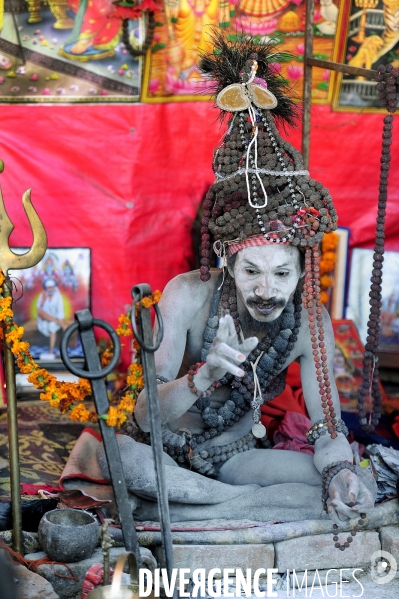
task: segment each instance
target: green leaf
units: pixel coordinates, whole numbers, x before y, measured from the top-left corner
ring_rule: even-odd
[[[155,44],[151,49],[152,52],[156,52],[165,48],[167,44],[159,42]]]

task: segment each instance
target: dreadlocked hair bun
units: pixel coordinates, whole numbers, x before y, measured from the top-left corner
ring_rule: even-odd
[[[215,181],[207,193],[203,207],[200,275],[203,281],[209,280],[210,255],[212,244],[216,241],[220,242],[219,246],[234,241],[261,235],[265,236],[265,243],[290,243],[305,252],[307,248],[316,250],[324,234],[337,229],[337,216],[329,191],[320,183],[310,178],[308,170],[304,170],[302,155],[294,147],[280,136],[275,120],[293,125],[298,117],[298,110],[292,99],[288,97],[286,85],[271,63],[281,58],[274,45],[255,44],[250,37],[243,37],[236,41],[229,42],[224,35],[214,30],[213,37],[214,51],[202,54],[200,64],[202,72],[208,74],[214,82],[214,92],[216,96],[228,86],[243,85],[242,92],[248,99],[244,109],[232,107],[230,112],[227,107],[222,113],[230,115],[227,132],[221,144],[214,154],[213,166]],[[260,108],[246,88],[245,77],[248,84],[261,85],[267,84],[267,91],[273,92],[278,104],[271,109]],[[247,74],[252,72],[251,80]]]

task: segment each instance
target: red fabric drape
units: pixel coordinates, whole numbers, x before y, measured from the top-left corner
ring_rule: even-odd
[[[308,417],[302,387],[300,375],[300,367],[297,362],[293,362],[288,368],[286,382],[286,386],[283,392],[277,397],[270,402],[262,405],[261,410],[262,414],[261,419],[267,430],[267,437],[272,442],[274,438],[274,434],[279,427],[285,415],[288,411],[297,413]]]
[[[31,187],[33,202],[46,227],[50,246],[85,246],[92,248],[92,305],[94,315],[115,325],[119,314],[130,301],[130,290],[133,284],[147,282],[154,288],[162,288],[171,277],[190,268],[192,253],[192,225],[201,199],[213,179],[211,168],[212,152],[222,134],[215,110],[205,103],[195,102],[157,105],[101,106],[0,106],[0,158],[4,160],[6,168],[0,179],[7,210],[16,227],[10,241],[17,246],[31,244],[31,234],[19,200],[25,188]],[[382,116],[332,112],[328,106],[314,106],[312,110],[311,155],[311,174],[330,189],[340,218],[340,225],[351,228],[351,245],[371,247],[375,223],[382,122]],[[387,216],[387,249],[399,250],[399,168],[394,169],[399,147],[399,139],[396,135],[392,148],[393,158]],[[286,135],[296,147],[300,147],[300,131],[291,131]]]

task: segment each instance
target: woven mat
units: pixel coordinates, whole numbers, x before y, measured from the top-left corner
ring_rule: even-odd
[[[67,415],[63,415],[43,401],[19,402],[17,410],[18,420],[21,483],[28,483],[37,485],[44,484],[56,486],[71,451],[82,431],[89,425],[71,421]],[[6,408],[0,408],[0,499],[8,498],[10,494],[9,462],[7,415]]]

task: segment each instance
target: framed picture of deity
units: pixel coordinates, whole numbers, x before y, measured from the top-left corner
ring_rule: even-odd
[[[66,327],[74,322],[74,313],[78,310],[90,308],[91,294],[91,252],[89,248],[48,248],[42,260],[34,267],[22,270],[10,270],[9,274],[13,283],[14,313],[16,323],[24,328],[24,340],[30,343],[30,350],[33,358],[40,363],[59,368],[62,363],[59,350],[61,336]],[[67,352],[72,359],[83,359],[83,351],[78,334],[72,336]],[[29,248],[12,248],[15,253],[24,254]]]
[[[376,70],[380,64],[392,64],[394,68],[399,68],[399,3],[395,0],[351,0],[342,4],[342,8],[339,15],[334,60],[356,67]],[[335,79],[332,104],[335,111],[363,112],[386,112],[379,99],[375,80],[368,80],[363,77],[337,73]]]
[[[294,99],[301,100],[303,86],[306,0],[163,0],[164,11],[157,13],[154,41],[145,61],[142,87],[141,102],[209,101],[211,82],[202,78],[198,70],[198,51],[212,51],[212,32],[214,27],[222,29],[229,40],[233,41],[242,36],[251,35],[257,43],[275,45],[280,56],[278,61],[272,61],[272,68],[280,73],[287,83]],[[315,0],[313,57],[325,60],[332,60],[339,11],[345,0]],[[312,86],[312,102],[323,104],[330,103],[332,98],[332,88],[330,84],[330,71],[314,67]]]
[[[364,347],[361,341],[356,325],[352,320],[346,319],[333,319],[332,324],[334,333],[335,345],[335,349],[333,367],[333,373],[340,399],[341,409],[346,412],[358,413],[358,395],[362,380],[364,352]],[[380,391],[384,400],[386,395],[380,382],[379,385]]]
[[[380,335],[379,354],[382,365],[399,368],[399,252],[385,251],[384,257],[382,283],[381,330]],[[346,317],[354,321],[358,329],[361,340],[365,344],[367,335],[367,323],[370,309],[369,300],[369,294],[373,265],[373,250],[355,248],[352,254],[351,269]]]
[[[124,13],[119,5],[127,3],[110,0],[46,0],[0,0],[0,103],[123,103],[136,102],[140,97],[142,57],[136,55],[142,46],[144,25],[141,10],[136,7],[133,12]]]

